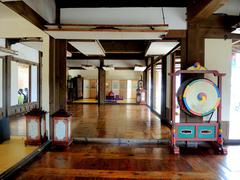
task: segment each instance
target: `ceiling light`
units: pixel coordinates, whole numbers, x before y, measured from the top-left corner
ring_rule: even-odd
[[[0,56],[14,55],[18,55],[16,50],[15,52],[14,50],[2,47],[0,47]]]
[[[102,67],[105,71],[111,71],[115,69],[112,65],[106,65]]]
[[[98,68],[96,66],[92,65],[81,65],[82,68],[86,70],[96,70]]]
[[[80,51],[82,53],[87,56],[105,56],[105,52],[103,48],[99,42],[100,41],[70,41],[69,43],[74,47]]]
[[[72,53],[68,51],[66,53],[66,57],[72,57]]]
[[[175,46],[179,44],[179,42],[175,41],[168,41],[170,42],[164,41],[157,41],[155,42],[151,42],[151,43],[145,55],[146,56],[153,56],[164,55],[171,51]]]
[[[240,34],[240,27],[238,28],[237,28],[230,33],[236,34]]]
[[[239,34],[240,34],[240,22],[238,23],[233,26],[232,25],[233,31],[230,33]]]
[[[146,66],[136,65],[134,67],[134,71],[139,71],[143,72],[146,68]]]

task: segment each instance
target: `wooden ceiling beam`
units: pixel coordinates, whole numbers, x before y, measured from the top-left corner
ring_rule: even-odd
[[[25,19],[29,21],[33,24],[39,28],[43,30],[45,29],[45,24],[48,24],[48,22],[44,19],[30,7],[25,3],[22,1],[12,1],[8,2],[3,2],[4,6],[5,5],[14,11],[18,14],[25,18]]]
[[[210,16],[217,10],[227,2],[229,0],[203,0],[199,1],[191,0],[187,8],[187,21],[191,23],[198,22],[202,21],[206,19]]]

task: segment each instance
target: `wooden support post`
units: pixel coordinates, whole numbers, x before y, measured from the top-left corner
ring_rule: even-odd
[[[104,71],[102,67],[104,66],[104,59],[100,59],[100,66],[98,70],[98,104],[104,104],[105,102],[105,86],[106,78],[106,74],[105,69]]]
[[[66,80],[66,40],[58,40],[51,38],[50,39],[50,66],[49,70],[50,80],[50,114],[52,114],[58,110],[61,109],[66,109],[67,89]]]
[[[167,71],[166,56],[163,56],[162,59],[162,77],[161,92],[161,115],[162,119],[166,119],[166,85],[167,75]]]
[[[152,111],[153,110],[154,104],[154,59],[155,58],[151,57],[151,90],[150,94],[151,92],[150,97],[151,101],[150,105]]]

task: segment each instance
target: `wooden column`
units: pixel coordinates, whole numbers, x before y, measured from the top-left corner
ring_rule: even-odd
[[[150,105],[152,111],[153,110],[154,102],[154,59],[155,58],[151,57],[151,90],[150,94],[151,92],[150,97],[151,101]]]
[[[37,78],[39,83],[38,90],[38,98],[37,96],[39,103],[39,107],[42,107],[42,61],[43,53],[41,52],[39,52],[39,65],[37,70],[38,72],[37,71],[38,76]]]
[[[102,68],[104,64],[104,59],[100,59],[100,66],[98,70],[98,104],[104,104],[105,102],[105,86],[106,78],[106,74],[105,70],[102,69],[104,68]]]
[[[66,77],[66,40],[61,40],[50,38],[50,61],[49,65],[50,87],[50,114],[54,113],[55,112],[60,109],[65,109],[66,111],[67,90]]]
[[[167,83],[166,85],[167,77],[167,67],[166,60],[167,62],[166,56],[163,56],[162,59],[162,77],[161,92],[161,115],[162,119],[166,119],[166,87]]]

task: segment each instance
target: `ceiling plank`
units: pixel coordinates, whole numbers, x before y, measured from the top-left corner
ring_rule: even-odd
[[[86,1],[68,0],[56,0],[57,4],[60,8],[104,8],[102,7],[110,8],[129,7],[186,7],[187,5],[187,0],[175,1],[177,0],[160,0],[162,1],[154,0],[135,0],[137,1],[131,0],[119,0],[115,1],[111,0],[97,0],[99,1],[91,0]]]
[[[5,5],[23,17],[39,28],[43,30],[45,29],[45,24],[48,24],[48,22],[44,19],[30,7],[25,3],[22,1],[15,1],[13,2],[3,2],[4,6]]]
[[[227,2],[229,1],[227,0],[205,0],[197,1],[191,0],[187,8],[187,18],[188,22],[195,23],[193,22],[198,22],[206,19],[210,16],[217,10]]]
[[[77,53],[73,53],[72,56],[73,57],[68,57],[67,60],[94,60],[102,58],[104,58],[104,60],[143,60],[145,59],[144,54],[145,53],[139,54],[106,54],[106,56],[105,57],[95,56],[86,56],[82,54]]]

